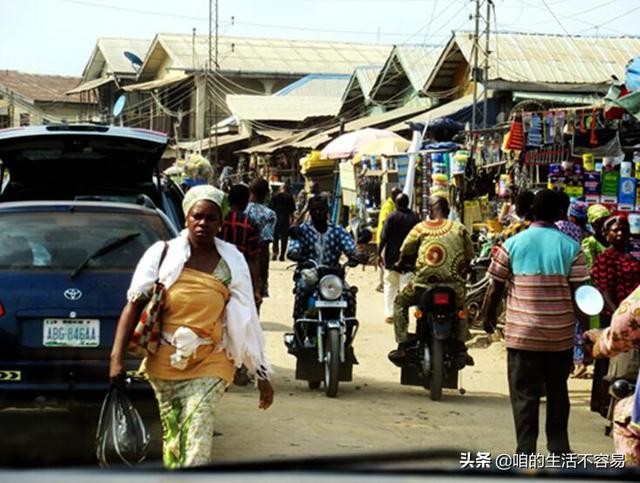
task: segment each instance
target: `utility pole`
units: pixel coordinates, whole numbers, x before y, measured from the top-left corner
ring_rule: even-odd
[[[213,24],[213,0],[209,0],[209,19],[208,42],[208,58],[205,79],[207,104],[206,102],[206,120],[205,125],[208,135],[208,161],[214,166],[212,157],[213,153],[212,145],[211,128],[212,114],[211,116],[212,104],[212,100],[215,105],[215,99],[213,95],[214,84],[212,81],[212,75],[213,51],[212,46]]]
[[[493,6],[493,0],[486,0],[486,15],[485,42],[484,61],[483,84],[484,105],[483,106],[483,128],[487,129],[488,107],[488,96],[487,81],[489,77],[490,36],[491,13],[491,9]]]
[[[474,132],[477,126],[476,121],[477,100],[478,70],[478,62],[479,40],[480,1],[482,0],[475,0],[476,7],[474,21],[475,21],[475,25],[473,41],[473,63],[472,70],[473,92],[472,121],[471,130]]]
[[[215,4],[215,32],[214,57],[215,75],[217,79],[219,68],[218,56],[219,34],[219,0],[214,0]],[[214,143],[215,141],[214,173],[217,173],[219,160],[218,157],[218,103],[219,95],[218,98],[214,100]]]
[[[218,58],[219,22],[219,5],[218,0],[209,0],[209,24],[208,47],[208,62],[206,80],[208,101],[207,108],[208,120],[207,124],[209,143],[208,159],[212,165],[214,176],[217,174],[218,164],[218,104],[220,96],[213,96],[214,89],[217,90],[217,85],[215,81],[219,70]],[[212,126],[213,122],[213,144],[211,134]],[[211,108],[213,108],[213,115],[211,115]],[[213,67],[216,72],[211,72]]]

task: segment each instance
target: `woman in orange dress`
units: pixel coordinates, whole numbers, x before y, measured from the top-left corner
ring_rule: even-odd
[[[165,287],[165,297],[162,312],[162,335],[159,349],[144,360],[141,369],[147,375],[158,402],[163,429],[163,459],[166,467],[175,468],[204,465],[212,462],[212,445],[215,413],[226,387],[232,382],[235,368],[244,365],[255,375],[260,393],[259,407],[266,410],[273,402],[273,390],[269,381],[270,367],[264,354],[264,340],[253,299],[253,291],[249,270],[243,255],[232,245],[216,237],[222,225],[225,194],[208,184],[191,188],[183,202],[187,228],[169,243],[159,242],[148,249],[137,266],[128,294],[128,301],[119,319],[111,355],[110,376],[115,381],[124,374],[123,358],[129,337],[149,297],[157,278]]]

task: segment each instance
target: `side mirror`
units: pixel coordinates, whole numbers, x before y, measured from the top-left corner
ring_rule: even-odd
[[[598,289],[589,285],[583,285],[576,290],[575,295],[575,300],[578,307],[584,314],[592,316],[600,314],[604,307],[604,298]]]
[[[364,228],[365,229],[361,229],[358,233],[358,237],[357,242],[359,244],[366,244],[370,242],[372,238],[372,233],[370,229]]]

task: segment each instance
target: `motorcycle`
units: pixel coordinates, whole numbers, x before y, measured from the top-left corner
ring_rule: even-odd
[[[498,247],[499,237],[496,235],[480,234],[478,241],[480,248],[478,255],[472,260],[468,271],[465,289],[465,311],[468,317],[470,326],[477,329],[482,329],[481,312],[482,306],[490,283],[490,279],[487,272],[491,262],[492,257]],[[503,299],[498,310],[499,318],[499,326],[503,326],[504,320],[505,304]]]
[[[358,363],[354,355],[353,342],[358,331],[359,323],[354,314],[348,315],[348,305],[349,294],[354,300],[358,289],[347,285],[345,278],[346,266],[353,267],[359,264],[358,260],[350,259],[345,264],[335,267],[321,265],[312,260],[297,263],[308,297],[307,309],[303,317],[294,321],[294,332],[285,334],[285,343],[290,353],[297,357],[295,379],[308,381],[309,389],[318,389],[323,381],[326,396],[333,397],[337,396],[339,382],[352,381],[352,366]]]
[[[429,390],[431,400],[438,401],[442,396],[442,388],[458,389],[461,394],[465,393],[464,389],[460,387],[458,373],[464,366],[464,362],[459,359],[453,349],[457,346],[456,336],[459,317],[463,315],[457,311],[455,290],[445,286],[436,286],[423,293],[416,314],[416,333],[411,338],[406,348],[407,356],[406,361],[398,364],[401,369],[401,385],[422,386]]]

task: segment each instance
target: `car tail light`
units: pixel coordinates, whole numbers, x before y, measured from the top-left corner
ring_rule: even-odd
[[[433,294],[433,298],[432,300],[434,305],[449,305],[450,301],[450,294],[445,292],[437,292]]]
[[[0,305],[0,317],[3,317],[5,315],[5,311],[4,307],[1,302]]]

